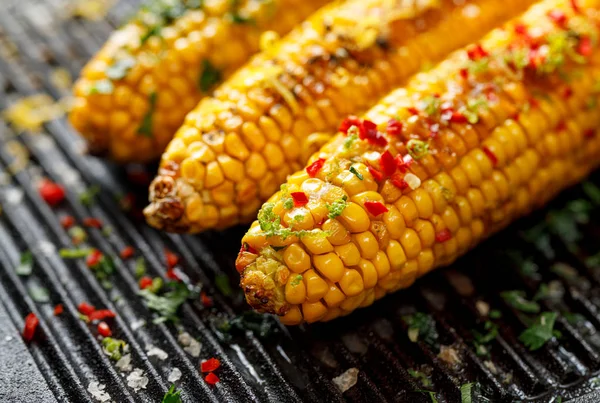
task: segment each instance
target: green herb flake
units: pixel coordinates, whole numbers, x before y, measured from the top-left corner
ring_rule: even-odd
[[[104,94],[102,95],[112,94],[113,90],[114,90],[114,86],[111,80],[107,79],[100,80],[94,81],[92,85],[87,90],[87,95]]]
[[[294,203],[292,198],[287,198],[283,203],[284,208],[287,210],[289,210],[293,208],[294,207]]]
[[[102,341],[103,351],[109,356],[111,360],[115,361],[119,361],[122,357],[122,355],[127,345],[123,340],[110,337],[105,337]]]
[[[525,292],[520,290],[513,290],[509,291],[501,292],[501,296],[507,304],[516,309],[523,312],[530,313],[540,313],[540,308],[539,304],[533,301],[530,301],[525,298]]]
[[[570,283],[576,283],[579,278],[577,270],[567,264],[558,262],[551,266],[550,271],[554,273],[566,281]]]
[[[473,403],[472,396],[473,383],[468,383],[466,384],[461,385],[460,389],[461,395],[461,403]]]
[[[439,402],[436,396],[436,392],[432,391],[424,390],[416,390],[416,392],[424,393],[429,395],[430,398],[432,403],[439,403]]]
[[[498,310],[494,310],[496,309],[490,311],[488,315],[488,316],[493,319],[498,319],[502,317],[502,313]]]
[[[416,342],[420,339],[428,345],[433,346],[437,343],[438,335],[435,325],[434,319],[428,314],[419,312],[402,318],[408,326],[408,337],[412,342]]]
[[[143,257],[138,257],[135,262],[135,270],[134,268],[135,277],[138,279],[142,277],[146,274],[146,266],[145,261]]]
[[[215,285],[216,287],[221,293],[227,297],[229,297],[233,295],[233,291],[229,282],[229,279],[227,275],[223,274],[218,274],[215,278]]]
[[[41,303],[46,303],[50,302],[50,295],[48,289],[40,286],[36,284],[31,284],[27,287],[28,289],[28,293],[34,302]]]
[[[148,111],[144,116],[141,124],[138,129],[137,133],[145,137],[152,138],[153,134],[153,116],[156,106],[157,96],[158,96],[156,92],[152,92],[149,96],[149,101],[150,105]]]
[[[531,352],[537,350],[554,337],[560,334],[553,329],[557,316],[557,312],[543,312],[536,320],[534,324],[520,334],[519,339]]]
[[[15,269],[15,273],[19,276],[27,276],[31,275],[33,269],[34,261],[32,253],[29,251],[27,251],[22,254],[20,258],[20,262]]]
[[[59,250],[59,256],[64,259],[78,259],[87,257],[93,250],[92,248],[84,248],[76,249],[78,248],[68,249],[64,248]]]
[[[432,96],[427,96],[421,101],[419,110],[420,109],[425,112],[429,116],[434,116],[438,114],[440,110],[441,102],[440,97]]]
[[[68,233],[74,245],[78,245],[86,241],[87,239],[87,234],[84,229],[80,226],[74,226],[74,227],[69,228]]]
[[[355,167],[351,166],[349,169],[349,171],[355,175],[359,180],[363,180],[364,179],[363,175],[359,172],[358,171]]]
[[[409,368],[407,371],[412,377],[419,381],[423,387],[430,387],[432,386],[432,382],[430,378],[424,373],[420,371]]]
[[[176,315],[179,308],[186,300],[197,298],[198,293],[189,289],[184,283],[176,282],[170,282],[168,285],[169,290],[162,295],[157,295],[148,289],[138,291],[138,295],[143,297],[148,308],[159,314],[159,317],[152,322],[159,323],[166,321],[176,322],[179,320]]]
[[[131,69],[135,66],[136,62],[134,58],[130,57],[127,57],[114,61],[113,64],[106,69],[106,76],[112,80],[119,80],[124,78]]]
[[[219,83],[222,79],[222,72],[212,65],[210,61],[205,59],[202,63],[202,67],[199,79],[198,85],[202,92],[207,93]]]
[[[326,206],[329,212],[328,216],[330,219],[334,219],[341,215],[344,210],[347,206],[347,197],[343,196],[341,199],[337,200],[330,204],[327,204]]]
[[[79,195],[79,199],[81,203],[85,206],[89,207],[93,205],[94,204],[96,195],[99,194],[100,190],[101,190],[99,186],[98,185],[94,185],[89,188]]]
[[[294,287],[298,286],[303,280],[303,276],[300,274],[294,277],[291,282],[291,286]]]
[[[420,159],[429,154],[429,144],[423,141],[415,139],[410,139],[407,144],[407,149],[412,158],[416,160]]]
[[[486,321],[484,324],[485,333],[480,332],[477,330],[472,330],[473,336],[473,344],[475,348],[477,355],[482,356],[489,356],[488,344],[494,340],[495,340],[498,335],[499,330],[498,325],[490,321]]]
[[[582,188],[584,192],[591,200],[595,205],[600,205],[600,188],[593,183],[588,181],[587,181],[582,184]]]
[[[352,127],[357,128],[353,125],[348,131],[348,136],[344,142],[344,148],[346,151],[349,150],[358,139],[359,137],[358,133],[355,132],[358,130],[354,130],[351,134],[351,131]]]
[[[181,391],[177,391],[175,385],[171,385],[169,389],[162,399],[162,403],[182,403],[181,395]]]

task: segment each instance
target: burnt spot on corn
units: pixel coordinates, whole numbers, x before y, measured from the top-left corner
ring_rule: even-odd
[[[241,276],[240,283],[241,288],[244,290],[247,302],[256,310],[263,313],[270,313],[282,316],[289,312],[290,306],[285,300],[281,287],[267,271],[269,266],[273,266],[271,262],[265,264],[264,258],[259,258],[259,261],[252,264],[246,267]],[[279,265],[276,261],[275,264]]]

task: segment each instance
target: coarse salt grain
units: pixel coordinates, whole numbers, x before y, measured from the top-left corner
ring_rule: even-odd
[[[124,355],[119,359],[115,365],[117,369],[121,372],[129,372],[132,370],[131,359],[131,354],[128,354]]]
[[[149,381],[145,375],[143,370],[139,368],[136,368],[128,375],[127,380],[127,385],[132,388],[136,392],[142,389],[146,389]]]
[[[148,356],[151,357],[156,356],[160,361],[164,360],[168,358],[168,354],[163,350],[159,348],[152,345],[148,345],[146,351]]]
[[[96,381],[92,381],[88,386],[88,387],[87,391],[91,394],[94,399],[102,403],[110,401],[111,399],[110,395],[105,391],[104,392],[105,386],[106,385],[100,383]]]
[[[346,371],[337,377],[333,378],[332,381],[337,387],[342,394],[351,388],[357,383],[359,370],[356,368],[351,368]]]
[[[175,367],[171,372],[168,377],[168,382],[173,383],[177,382],[177,381],[181,378],[182,374],[181,370]]]

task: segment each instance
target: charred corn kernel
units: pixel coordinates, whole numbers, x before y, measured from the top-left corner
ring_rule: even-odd
[[[379,245],[377,240],[375,236],[370,231],[367,231],[357,234],[352,235],[353,242],[358,248],[362,257],[366,259],[371,259],[375,257],[379,249]]]
[[[232,75],[209,97],[205,97],[189,114],[173,141],[182,138],[189,127],[197,129],[216,155],[212,161],[222,161],[222,154],[245,164],[238,170],[221,167],[225,177],[237,183],[245,176],[256,182],[258,190],[250,195],[261,202],[267,200],[278,183],[305,164],[316,141],[322,144],[325,136],[332,136],[340,121],[349,114],[360,113],[395,86],[403,83],[426,63],[438,60],[526,8],[533,0],[509,0],[501,6],[494,0],[481,0],[474,4],[449,0],[414,2],[379,0],[346,0],[323,8],[297,27],[293,32],[274,43],[264,38],[266,49]],[[150,198],[151,204],[146,210],[147,222],[159,228],[177,232],[196,232],[210,228],[204,222],[190,221],[186,214],[169,214],[166,210],[184,207],[192,191],[202,194],[208,181],[193,184],[191,192],[178,193],[179,187],[167,197],[158,191],[165,182],[181,178],[180,167],[181,157],[170,146],[161,159],[161,167],[166,167],[151,185]],[[335,186],[322,194],[321,200],[330,204],[344,195],[352,197],[365,192],[377,191],[387,203],[394,203],[406,196],[398,187],[386,182],[381,190],[368,169],[379,166],[380,151],[376,151],[367,159],[329,170],[327,178],[318,176]],[[406,176],[406,181],[413,189],[420,188],[421,181],[459,158],[477,145],[477,131],[464,129],[459,136],[451,131],[445,148],[455,154],[440,153],[423,157]],[[366,231],[371,216],[353,206],[338,219],[353,233]],[[173,87],[168,100],[162,100],[164,91],[159,92],[155,120],[173,121],[173,114],[163,112],[159,106],[169,102],[177,109],[179,95]],[[400,210],[410,227],[414,211],[424,219],[432,214],[426,198],[418,207],[409,204]],[[176,57],[162,79],[168,84],[171,69],[186,72],[186,65]],[[213,51],[213,46],[206,46],[214,66],[217,58],[232,56],[237,52]],[[243,206],[251,202],[250,197],[233,196],[230,200]],[[255,169],[247,160],[256,160],[252,153],[259,153],[264,158]],[[238,207],[240,222],[247,218],[247,208]],[[353,141],[345,143],[345,152],[354,153]],[[323,218],[322,208],[313,215],[316,222]],[[464,10],[474,7],[479,9],[477,16]],[[177,85],[177,91],[185,92],[185,86]],[[377,122],[384,131],[386,122]],[[269,169],[263,174],[263,161]],[[178,46],[188,48],[181,41]],[[335,193],[343,188],[343,195]],[[378,116],[387,116],[385,110]],[[205,205],[213,202],[204,199]]]
[[[311,263],[310,261],[310,257],[299,244],[294,243],[285,248],[283,254],[283,258],[286,265],[292,271],[296,273],[303,273],[310,268]]]
[[[175,0],[143,7],[131,21],[115,32],[105,45],[83,70],[80,78],[74,86],[75,104],[70,117],[71,122],[89,142],[94,151],[103,152],[120,162],[147,162],[159,157],[189,111],[220,82],[231,74],[259,49],[261,32],[271,32],[270,37],[286,33],[328,0],[275,0],[268,2],[257,0],[194,2]],[[225,138],[225,151],[241,160],[247,159],[247,147],[241,137],[233,133]],[[138,143],[144,138],[151,141],[151,146],[141,150]],[[235,120],[228,119],[228,126],[237,126]],[[251,25],[237,21],[252,21]]]
[[[320,277],[315,271],[311,269],[304,273],[303,275],[306,287],[307,300],[312,302],[320,300],[328,292],[329,288],[327,282]]]
[[[357,246],[354,243],[350,242],[340,246],[335,246],[335,251],[342,261],[345,266],[354,266],[360,263],[361,258],[361,254]]]
[[[591,100],[600,97],[589,83],[600,80],[600,54],[597,43],[584,38],[600,35],[600,0],[581,1],[576,11],[569,0],[542,0],[520,18],[496,30],[479,42],[455,53],[430,71],[413,77],[404,88],[391,92],[362,117],[344,120],[340,132],[311,159],[306,171],[325,183],[315,192],[306,191],[306,198],[319,200],[329,194],[346,194],[343,181],[336,181],[341,171],[358,164],[370,166],[364,177],[377,183],[378,198],[371,189],[355,194],[346,201],[336,220],[351,234],[351,239],[342,245],[336,245],[335,252],[343,263],[343,255],[356,248],[361,254],[358,264],[346,265],[341,279],[335,284],[346,297],[336,307],[346,312],[368,304],[385,293],[410,286],[417,278],[434,269],[451,263],[479,242],[544,202],[600,165],[600,115],[584,106]],[[554,58],[507,69],[505,60],[552,45],[557,38],[570,38]],[[258,310],[283,314],[295,304],[285,300],[281,284],[265,308],[252,292],[246,292],[248,302]],[[267,269],[241,254],[239,264],[244,289],[261,289],[259,284],[247,281],[247,273],[264,273]],[[251,243],[255,235],[252,231],[243,240],[257,250],[257,259],[272,255],[270,238]],[[545,93],[556,105],[552,108],[531,107],[525,101]],[[371,233],[377,241],[374,257],[362,256],[368,246]],[[320,223],[308,230],[312,237],[329,237]],[[446,112],[431,111],[423,105],[437,98]],[[549,15],[553,9],[566,16],[567,24],[556,24]],[[390,182],[402,195],[388,200]],[[523,32],[535,33],[536,42],[522,41]],[[563,95],[565,77],[573,91],[568,98]],[[493,88],[485,99],[479,98],[481,88]],[[474,63],[481,68],[479,57],[485,57],[485,70],[472,69]],[[432,124],[441,128],[432,141],[430,134]],[[485,107],[472,111],[474,102],[484,102]],[[409,185],[405,179],[410,174],[419,180]],[[280,193],[269,202],[276,203],[286,196]],[[306,178],[292,182],[300,189]],[[263,219],[261,214],[258,226],[272,223]],[[363,213],[363,219],[344,219]],[[307,250],[312,262],[317,254]],[[364,139],[352,137],[361,132]],[[315,161],[321,165],[314,171]]]
[[[340,280],[344,274],[344,264],[340,258],[334,253],[328,253],[321,255],[315,255],[313,258],[313,263],[315,268],[325,277],[333,282],[336,282]]]

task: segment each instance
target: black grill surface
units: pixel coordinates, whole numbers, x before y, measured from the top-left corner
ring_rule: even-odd
[[[579,186],[569,190],[544,211],[538,212],[491,239],[450,268],[433,272],[413,287],[332,323],[286,329],[271,318],[261,321],[249,314],[240,291],[234,261],[244,227],[192,237],[162,234],[146,226],[136,213],[124,211],[119,200],[132,192],[142,206],[146,196],[143,176],[152,175],[152,167],[118,167],[85,154],[83,143],[63,117],[46,123],[40,131],[20,131],[7,121],[0,121],[0,302],[0,400],[7,402],[94,402],[88,389],[91,382],[98,382],[115,402],[160,402],[171,384],[167,379],[175,367],[183,374],[176,383],[185,402],[300,402],[384,402],[460,402],[462,385],[473,384],[473,402],[557,401],[598,402],[600,358],[600,259],[589,259],[600,251],[600,201],[590,189]],[[94,20],[68,17],[69,6],[76,0],[3,0],[0,15],[0,109],[6,109],[24,97],[44,93],[58,100],[69,93],[52,78],[57,68],[67,69],[74,77],[119,23],[135,10],[135,1],[123,0],[114,5],[106,15]],[[199,300],[186,303],[180,311],[181,322],[152,324],[153,315],[138,295],[133,259],[119,259],[119,251],[131,244],[146,263],[149,275],[166,278],[165,247],[181,257],[178,268],[192,284],[200,283],[215,306],[206,308]],[[78,318],[77,307],[82,301],[117,312],[117,318],[110,322],[115,336],[128,342],[133,367],[143,370],[149,384],[136,392],[103,351],[94,329]],[[556,328],[561,334],[531,353],[518,339],[533,317],[508,305],[499,294],[507,290],[522,290],[530,300],[545,283],[560,291],[555,298],[538,300],[542,310],[559,312]],[[79,223],[86,217],[98,217],[111,232],[90,228],[86,247],[95,247],[114,259],[116,271],[109,279],[113,286],[107,290],[82,260],[63,260],[56,250],[74,247],[59,218],[71,214]],[[410,341],[406,317],[420,311],[431,316],[437,335],[432,342]],[[41,199],[35,184],[42,175],[66,186],[66,201],[52,209]],[[489,320],[498,327],[498,336],[486,345],[486,355],[474,348],[474,330],[485,334],[486,306],[502,315]],[[219,384],[208,386],[199,370],[200,360],[212,357],[220,359]],[[25,345],[20,335],[26,314],[34,311],[41,321],[35,340]],[[179,346],[177,339],[180,332],[187,332],[202,344],[200,357],[194,358]],[[352,368],[358,369],[357,384],[342,394],[331,380]],[[14,273],[22,254],[30,250],[36,262],[31,276],[23,277]],[[102,188],[94,204],[83,205],[78,194],[96,184]],[[39,285],[49,289],[49,302],[35,302],[28,291]],[[147,357],[149,344],[164,350],[168,358]],[[414,370],[429,374],[430,385],[411,375]],[[13,169],[24,161],[15,150],[28,150],[25,169]],[[224,331],[223,324],[233,320],[247,325]],[[215,284],[228,277],[233,293]],[[53,307],[63,303],[65,313],[55,318]],[[454,357],[449,363],[439,357],[442,349]]]

